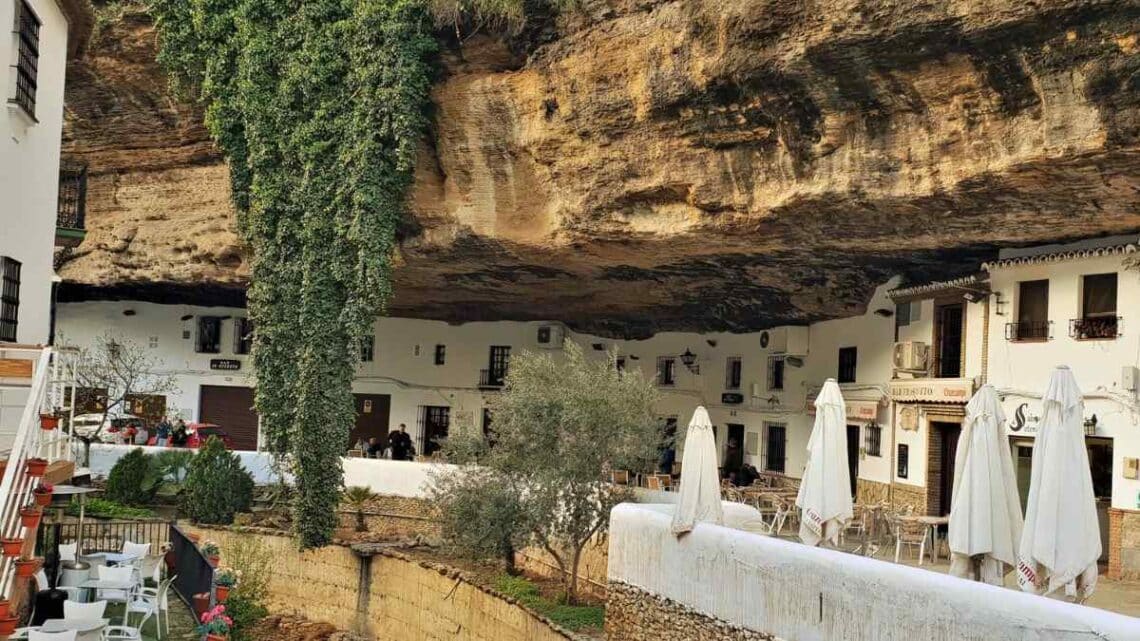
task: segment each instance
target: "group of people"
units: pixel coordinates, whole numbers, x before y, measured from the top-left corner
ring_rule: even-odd
[[[154,439],[153,445],[159,447],[165,447],[169,444],[180,448],[186,446],[189,438],[189,430],[184,420],[180,418],[173,422],[167,417],[163,417],[154,427],[153,435]],[[138,445],[149,445],[152,434],[144,422],[132,423],[127,424],[122,430],[121,436],[123,443]]]
[[[357,447],[363,451],[368,458],[389,458],[393,460],[414,460],[415,454],[415,448],[411,438],[406,429],[406,425],[401,423],[397,431],[390,432],[386,440],[375,436],[370,438],[366,444],[358,443]]]

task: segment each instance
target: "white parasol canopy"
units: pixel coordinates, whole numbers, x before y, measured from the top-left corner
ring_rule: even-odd
[[[1016,565],[1017,550],[1023,526],[1023,521],[1010,449],[1001,432],[1005,417],[995,387],[987,384],[982,386],[966,406],[966,418],[957,446],[948,539],[951,553],[950,573],[955,576],[979,580],[996,585],[1003,585],[1005,574]],[[973,557],[980,557],[976,566]]]
[[[676,536],[692,530],[696,523],[702,521],[723,524],[723,509],[721,500],[715,437],[707,410],[702,406],[697,406],[686,432],[682,458],[681,481],[678,501],[672,524],[672,531]]]
[[[1042,415],[1032,457],[1032,469],[1024,529],[1021,537],[1018,556],[1018,580],[1021,590],[1049,594],[1064,586],[1066,595],[1083,601],[1093,593],[1097,578],[1097,561],[1102,551],[1091,474],[1084,439],[1083,416],[1083,397],[1072,373],[1067,366],[1059,366],[1054,372],[1042,400]]]
[[[845,404],[835,379],[827,379],[815,402],[816,411],[814,427],[808,444],[808,461],[795,503],[802,511],[800,538],[807,545],[817,545],[823,541],[829,541],[833,546],[838,544],[838,536],[853,516],[850,470],[847,457],[846,414]]]

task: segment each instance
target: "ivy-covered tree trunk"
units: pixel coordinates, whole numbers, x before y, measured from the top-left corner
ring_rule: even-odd
[[[241,234],[252,250],[249,308],[255,327],[253,359],[257,377],[256,403],[267,448],[290,462],[297,484],[293,517],[302,547],[322,546],[332,540],[342,475],[340,461],[354,417],[351,383],[359,355],[359,344],[388,300],[394,238],[423,130],[435,44],[424,0],[153,0],[163,62],[180,86],[193,90],[206,107],[207,125],[229,159]]]

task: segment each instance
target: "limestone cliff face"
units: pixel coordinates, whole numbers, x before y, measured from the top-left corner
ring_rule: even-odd
[[[536,21],[516,39],[480,35],[446,47],[434,92],[435,121],[421,153],[391,313],[441,319],[558,318],[585,329],[629,335],[664,329],[744,329],[848,314],[861,310],[873,284],[898,271],[919,277],[967,272],[997,246],[1140,230],[1140,3],[1119,1],[909,0],[591,0],[578,11]],[[226,168],[204,134],[198,113],[172,100],[153,61],[154,35],[145,16],[129,12],[101,31],[69,80],[68,151],[90,162],[89,238],[61,271],[78,295],[161,295],[167,288],[218,293],[239,288],[247,276],[228,205]]]

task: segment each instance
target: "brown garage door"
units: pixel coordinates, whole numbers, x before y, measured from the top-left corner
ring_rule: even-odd
[[[199,413],[200,421],[220,425],[229,436],[233,448],[239,450],[257,450],[258,437],[258,417],[253,408],[255,391],[251,388],[226,386],[203,386],[201,388]]]

